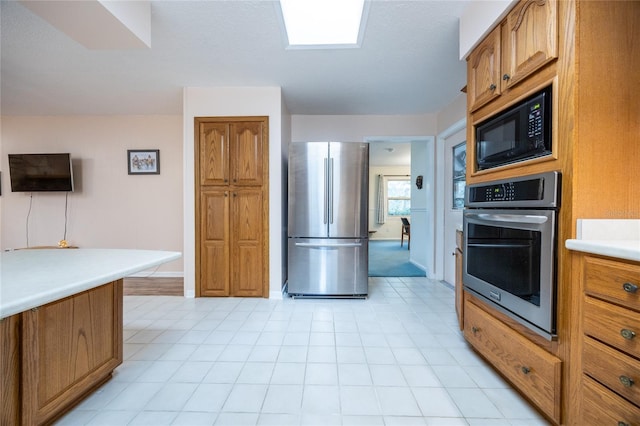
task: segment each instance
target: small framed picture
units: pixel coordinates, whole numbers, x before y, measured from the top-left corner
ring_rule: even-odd
[[[128,174],[132,175],[145,174],[160,174],[160,165],[159,150],[127,150],[128,170]]]

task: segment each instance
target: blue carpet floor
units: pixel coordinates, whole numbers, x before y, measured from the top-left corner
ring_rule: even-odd
[[[374,240],[369,242],[369,277],[413,277],[426,276],[425,272],[413,264],[409,262],[409,251],[405,242],[404,246],[400,248],[400,241],[387,241],[389,240],[379,241]]]

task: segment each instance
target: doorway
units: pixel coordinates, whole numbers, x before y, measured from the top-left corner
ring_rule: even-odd
[[[412,255],[407,236],[402,234],[402,217],[412,223],[412,204],[413,200],[411,160],[412,141],[402,138],[390,138],[386,140],[370,141],[369,186],[369,277],[400,277],[425,276],[425,271],[412,262]]]
[[[456,230],[462,228],[462,216],[464,204],[464,189],[466,169],[466,149],[464,145],[466,138],[466,127],[462,128],[444,139],[444,177],[443,181],[444,203],[443,207],[444,215],[444,259],[443,270],[444,280],[453,286],[455,282],[455,268]]]

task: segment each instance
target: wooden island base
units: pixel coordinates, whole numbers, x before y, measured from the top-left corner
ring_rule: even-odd
[[[113,370],[123,362],[123,280],[119,279],[77,294],[0,320],[0,372],[1,376],[0,397],[0,425],[36,425],[52,423],[111,377]]]

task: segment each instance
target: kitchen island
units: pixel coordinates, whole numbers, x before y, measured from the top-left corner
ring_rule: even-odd
[[[0,424],[41,424],[50,423],[111,377],[112,371],[122,363],[123,300],[122,287],[124,277],[179,258],[181,253],[162,251],[106,249],[45,249],[41,250],[20,250],[0,253]]]

